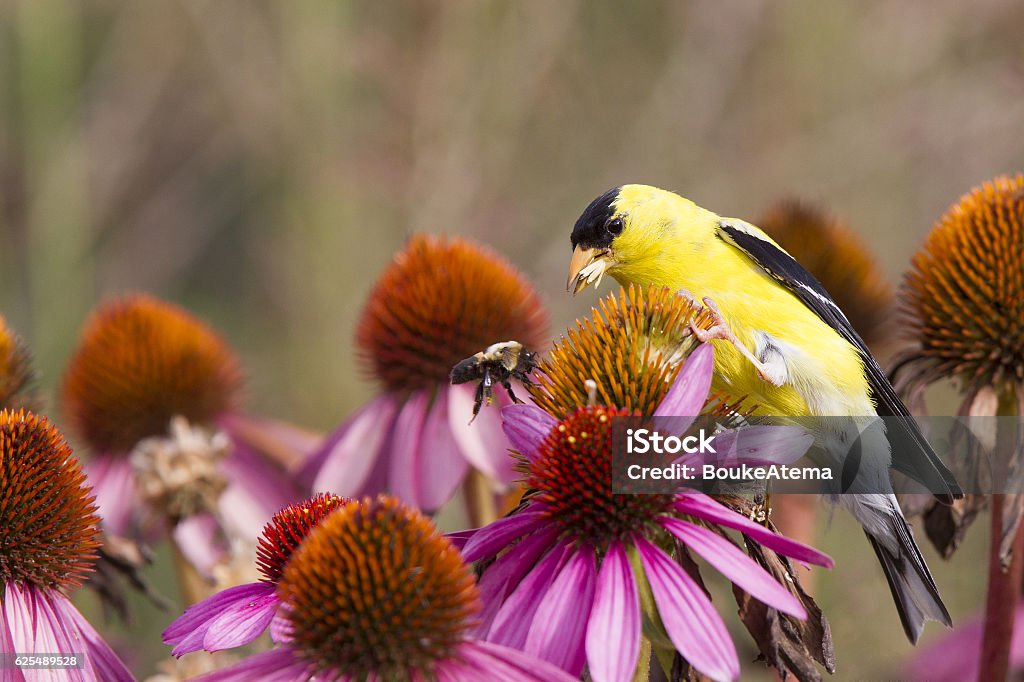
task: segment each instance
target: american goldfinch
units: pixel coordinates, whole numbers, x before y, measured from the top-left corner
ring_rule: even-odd
[[[609,190],[590,203],[573,227],[568,286],[575,294],[608,274],[622,284],[664,285],[689,296],[700,297],[719,319],[713,332],[697,333],[715,343],[716,378],[734,395],[750,395],[764,415],[840,417],[844,420],[819,420],[821,432],[814,434],[826,455],[841,462],[850,449],[850,424],[860,431],[862,460],[855,480],[846,489],[856,493],[835,496],[858,518],[883,568],[908,639],[916,643],[928,618],[951,626],[951,619],[893,493],[888,471],[890,466],[923,483],[941,499],[948,500],[963,495],[953,476],[934,453],[862,340],[818,281],[760,229],[742,220],[723,218],[672,192],[644,185],[625,185]],[[888,433],[876,415],[904,417],[888,422]]]

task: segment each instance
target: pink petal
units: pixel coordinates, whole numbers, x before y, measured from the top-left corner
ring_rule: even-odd
[[[52,616],[70,625],[69,629],[72,634],[72,640],[67,644],[73,648],[62,650],[83,651],[82,642],[86,661],[85,675],[83,679],[104,682],[131,682],[136,679],[113,650],[76,608],[64,595],[54,592],[49,602]]]
[[[484,608],[478,616],[479,625],[473,630],[481,636],[486,636],[498,611],[507,596],[534,567],[541,556],[554,545],[559,532],[556,528],[545,528],[531,534],[513,546],[486,569],[478,584],[480,595]]]
[[[305,497],[286,470],[270,461],[243,442],[233,441],[230,453],[221,464],[221,469],[227,478],[228,486],[219,500],[219,508],[225,519],[225,525],[236,530],[244,537],[257,537],[266,522],[279,510]]]
[[[389,491],[410,506],[421,507],[420,480],[423,476],[422,467],[424,457],[429,457],[421,443],[421,437],[430,399],[427,390],[421,390],[412,394],[400,408],[393,424],[392,431],[391,445],[388,456]]]
[[[4,646],[11,646],[14,652],[59,653],[78,653],[85,656],[85,668],[64,670],[66,679],[85,682],[127,682],[135,679],[114,652],[62,593],[8,582],[5,586],[0,626],[5,631]],[[17,673],[6,669],[4,678],[21,679]],[[36,675],[29,673],[28,678],[37,679]]]
[[[503,408],[501,412],[502,427],[511,447],[531,461],[536,457],[539,446],[547,436],[558,424],[557,420],[539,407],[529,404],[514,404]]]
[[[641,624],[638,594],[633,571],[625,551],[620,543],[616,542],[610,546],[604,558],[598,575],[594,602],[586,637],[586,650],[590,674],[594,682],[616,682],[630,679],[635,670],[639,654]]]
[[[211,579],[213,568],[227,557],[229,549],[222,530],[212,515],[207,512],[186,517],[173,528],[172,535],[175,543],[183,555],[202,576]]]
[[[538,607],[528,634],[524,650],[552,663],[576,676],[580,675],[586,662],[584,642],[590,613],[593,602],[594,585],[597,573],[593,551],[589,545],[584,544],[571,556],[559,572],[543,600]]]
[[[642,562],[659,614],[669,638],[678,650],[696,670],[715,680],[734,680],[740,675],[740,667],[735,647],[721,618],[704,592],[685,571],[660,549],[643,538],[636,535],[634,541]]]
[[[279,644],[290,642],[292,639],[290,622],[282,608],[278,608],[270,624],[270,635],[273,642]]]
[[[545,510],[539,505],[532,505],[525,510],[502,518],[478,530],[462,549],[463,558],[468,562],[472,562],[495,555],[515,540],[543,525],[545,521],[543,514]]]
[[[725,507],[704,494],[698,493],[690,493],[679,496],[673,506],[677,511],[743,532],[762,545],[779,553],[801,561],[831,568],[834,564],[833,560],[827,555],[813,548],[774,532]]]
[[[476,528],[466,530],[446,533],[445,536],[452,544],[455,547],[461,551],[469,541],[480,529]]]
[[[705,404],[712,381],[714,358],[713,346],[709,344],[701,344],[687,359],[677,378],[652,416],[663,417],[691,418],[687,424],[685,418],[673,423],[673,427],[683,431],[692,423],[692,419],[699,415]]]
[[[714,443],[718,456],[709,454],[703,456],[708,462],[726,466],[731,462],[762,466],[772,464],[792,464],[801,458],[814,443],[814,436],[804,429],[797,426],[767,425],[753,425],[724,431],[715,436]]]
[[[499,682],[576,682],[579,677],[570,675],[556,666],[517,650],[496,644],[477,640],[472,640],[460,645],[457,656],[469,663],[476,672],[476,676],[451,678],[471,682],[480,682],[484,680]]]
[[[801,619],[806,619],[806,612],[800,601],[772,576],[737,547],[724,538],[705,528],[675,518],[663,517],[658,522],[703,558],[731,581],[760,601],[780,611]]]
[[[257,679],[263,682],[294,682],[298,680],[313,679],[308,663],[301,660],[293,654],[290,648],[282,646],[265,652],[254,654],[231,666],[193,678],[193,682],[250,682]],[[340,682],[351,680],[351,676],[346,675],[333,678]]]
[[[546,596],[567,552],[567,541],[561,541],[540,561],[518,585],[498,610],[487,638],[488,641],[520,649],[524,646],[536,611]]]
[[[397,408],[396,398],[388,393],[377,398],[362,408],[338,430],[327,438],[321,448],[311,456],[308,465],[303,470],[305,476],[312,479],[311,489],[331,492],[348,496],[358,496],[385,444],[385,440],[390,431]],[[321,463],[319,469],[310,477],[309,470],[317,463]]]
[[[453,435],[449,423],[448,391],[439,390],[424,424],[421,443],[426,456],[420,460],[427,468],[420,472],[421,508],[427,511],[436,510],[446,503],[453,495],[466,476],[469,465]]]
[[[137,525],[134,518],[135,511],[140,505],[135,486],[133,470],[127,456],[103,454],[83,463],[89,484],[93,488],[99,513],[102,518],[105,529],[115,535],[126,536],[134,534]]]
[[[226,589],[190,607],[163,631],[163,643],[176,645],[171,654],[178,656],[202,649],[212,651],[240,646],[250,642],[261,634],[277,610],[279,602],[275,595],[275,585],[259,582],[240,585]],[[243,618],[245,623],[241,632],[233,624],[222,619],[225,613],[231,614],[231,618]],[[231,634],[222,635],[214,631],[220,628]]]
[[[448,386],[447,391],[449,398],[449,423],[451,431],[463,454],[472,466],[499,484],[509,485],[516,478],[513,469],[514,460],[508,455],[509,443],[502,430],[499,410],[486,406],[482,407],[476,419],[470,425],[469,421],[472,415],[475,388],[470,384]],[[496,401],[502,403],[503,391],[496,391]]]
[[[263,453],[268,453],[274,461],[293,470],[302,465],[320,446],[324,439],[324,435],[283,421],[235,413],[230,413],[221,416],[217,421],[222,428],[231,435],[233,442],[243,442],[249,447]]]

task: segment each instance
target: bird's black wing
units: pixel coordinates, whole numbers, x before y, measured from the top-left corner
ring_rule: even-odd
[[[949,502],[964,495],[953,474],[938,457],[864,342],[818,280],[785,251],[751,230],[749,225],[741,221],[727,219],[719,222],[717,236],[745,254],[765,272],[788,289],[821,319],[857,349],[863,364],[877,412],[881,416],[899,418],[887,420],[889,441],[892,447],[892,464],[894,468],[924,485],[941,500]]]

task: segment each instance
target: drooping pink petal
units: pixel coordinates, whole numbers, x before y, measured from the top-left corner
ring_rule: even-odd
[[[449,423],[451,431],[463,454],[472,466],[499,484],[507,485],[512,483],[516,477],[513,471],[514,460],[508,455],[509,443],[502,430],[499,411],[492,406],[483,406],[475,420],[470,424],[474,400],[474,387],[470,384],[447,386],[449,402]],[[495,391],[495,400],[499,405],[508,403],[503,390]]]
[[[271,650],[252,655],[231,666],[193,678],[193,682],[251,682],[256,679],[265,682],[294,682],[313,678],[309,663],[295,656],[288,646],[280,646]],[[333,677],[340,682],[348,682],[352,676],[345,675],[340,677]]]
[[[559,532],[556,528],[547,527],[539,530],[525,537],[506,552],[500,555],[496,561],[488,567],[479,581],[479,592],[484,608],[477,617],[478,624],[474,631],[478,636],[486,636],[498,611],[506,598],[535,566],[542,555],[554,545]]]
[[[774,532],[727,508],[702,493],[689,493],[679,496],[673,506],[677,511],[743,532],[765,547],[796,560],[831,568],[834,564],[831,557],[813,548]]]
[[[135,678],[118,656],[106,642],[70,601],[62,594],[53,592],[48,602],[51,612],[51,617],[69,624],[68,630],[71,637],[66,645],[72,647],[70,651],[82,651],[86,659],[83,679],[101,682],[132,682]]]
[[[469,682],[481,682],[485,680],[496,682],[576,682],[579,676],[572,676],[556,666],[520,651],[493,643],[476,640],[470,640],[460,646],[457,656],[471,665],[477,676],[445,678]]]
[[[463,557],[466,561],[472,562],[495,555],[513,541],[538,528],[544,524],[544,508],[539,505],[531,505],[527,509],[501,518],[478,530],[463,548]]]
[[[596,682],[617,682],[631,679],[636,667],[639,654],[641,623],[638,593],[632,568],[622,544],[616,541],[610,547],[604,558],[598,575],[593,608],[590,615],[586,638],[586,654],[591,678]]]
[[[423,468],[420,472],[421,508],[427,511],[437,510],[450,499],[464,479],[469,468],[469,463],[463,454],[451,430],[449,420],[448,391],[439,390],[424,424],[421,443],[426,454],[420,460]]]
[[[552,663],[573,675],[580,676],[586,662],[585,643],[587,627],[593,601],[594,586],[597,575],[594,553],[589,545],[583,544],[571,555],[557,575],[543,600],[538,607],[528,634],[524,650]]]
[[[4,592],[1,627],[10,635],[7,642],[15,652],[56,653],[77,653],[85,657],[84,667],[64,670],[66,678],[77,682],[127,682],[135,679],[114,652],[61,592],[8,583],[4,587]],[[30,674],[23,676],[32,679],[42,677]],[[4,670],[5,677],[10,670]]]
[[[749,466],[786,465],[794,463],[804,455],[814,442],[814,436],[801,427],[782,425],[753,425],[723,431],[714,437],[715,454],[701,455],[701,462],[715,463],[721,466],[730,466],[745,463]]]
[[[249,643],[264,631],[276,612],[279,602],[275,595],[275,586],[269,583],[257,582],[228,588],[190,607],[163,631],[164,644],[176,645],[171,654],[178,656],[202,649],[212,651],[240,646]],[[224,614],[231,614],[228,619],[224,620]],[[224,632],[213,632],[218,629]]]
[[[674,646],[696,670],[715,680],[724,681],[736,679],[741,674],[736,650],[723,621],[702,589],[686,572],[660,549],[642,537],[636,536],[634,540],[661,619]]]
[[[659,523],[731,581],[760,601],[780,611],[801,619],[806,619],[806,612],[800,601],[772,576],[737,547],[727,540],[707,529],[675,518],[661,517]]]
[[[251,448],[267,454],[280,465],[292,471],[300,467],[320,446],[324,439],[324,435],[283,421],[231,412],[220,416],[217,420],[218,424],[231,436],[233,441],[244,443]]]
[[[675,381],[653,415],[657,417],[676,417],[680,419],[673,423],[673,427],[683,431],[690,425],[695,417],[700,414],[708,395],[712,380],[714,357],[713,345],[706,343],[700,345],[686,360]],[[690,418],[688,423],[685,418]]]
[[[221,470],[225,475],[228,485],[218,501],[218,506],[226,526],[234,530],[243,537],[257,537],[265,524],[278,510],[302,499],[304,495],[287,471],[267,459],[245,443],[233,441],[229,454],[221,463]]]
[[[536,612],[540,604],[544,600],[557,573],[564,561],[567,551],[567,542],[563,540],[554,546],[542,560],[531,570],[506,599],[495,616],[487,640],[492,642],[519,649],[524,646]]]
[[[540,444],[557,425],[557,420],[539,407],[531,404],[514,404],[503,408],[501,412],[502,427],[511,447],[531,461],[536,457]]]
[[[391,428],[398,405],[395,397],[388,393],[375,399],[362,408],[339,429],[326,438],[320,449],[313,453],[299,477],[311,481],[311,490],[328,490],[340,495],[358,496],[380,454]]]
[[[406,503],[416,507],[421,507],[420,480],[422,476],[423,459],[430,456],[421,445],[421,437],[430,401],[430,395],[425,389],[412,394],[399,409],[392,427],[391,445],[388,452],[388,485],[390,492]]]
[[[95,495],[99,514],[102,518],[105,529],[112,534],[124,536],[133,534],[138,522],[133,517],[140,504],[136,490],[132,466],[127,456],[103,454],[84,462],[83,467]]]
[[[174,526],[172,534],[175,543],[186,559],[203,577],[210,578],[214,567],[226,558],[229,551],[226,538],[216,519],[210,513],[201,513],[186,517]]]

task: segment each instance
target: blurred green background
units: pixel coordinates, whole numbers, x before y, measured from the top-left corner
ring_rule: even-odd
[[[894,283],[937,216],[973,184],[1024,165],[1024,4],[1011,0],[904,2],[541,2],[156,2],[0,0],[0,311],[34,349],[45,397],[50,397],[86,313],[107,293],[142,289],[186,305],[223,331],[246,360],[251,408],[325,430],[340,421],[374,391],[353,356],[353,329],[363,298],[393,253],[414,230],[468,235],[492,245],[530,275],[551,307],[556,334],[597,299],[589,292],[574,300],[564,292],[570,226],[589,200],[615,183],[643,182],[671,188],[720,213],[754,219],[774,198],[793,194],[820,201],[862,233]],[[894,664],[909,654],[880,572],[859,531],[840,513],[821,545],[839,557],[838,568],[820,582],[821,599],[835,631],[839,679],[892,675]],[[927,552],[955,618],[970,610],[983,593],[982,530],[948,566]]]

